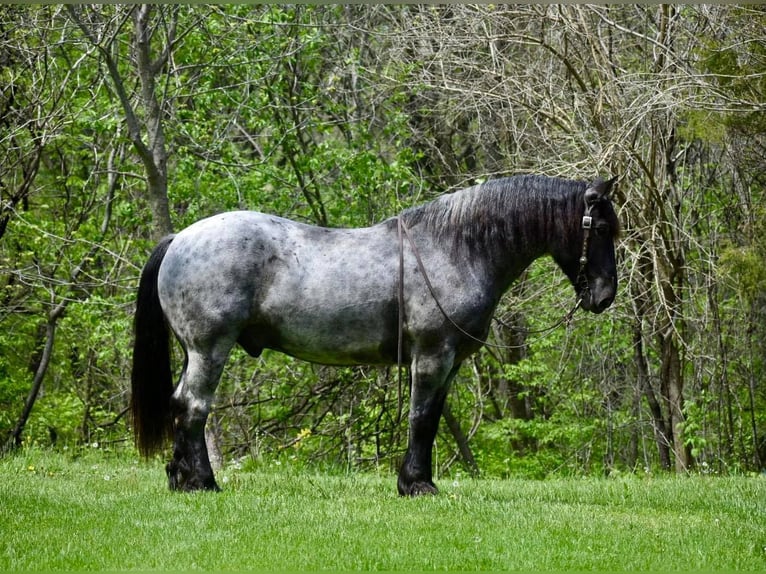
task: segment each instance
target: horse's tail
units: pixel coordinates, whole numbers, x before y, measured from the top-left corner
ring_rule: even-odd
[[[172,420],[170,410],[170,400],[173,390],[170,356],[170,341],[169,330],[160,304],[158,292],[158,274],[161,263],[174,237],[170,234],[161,240],[152,252],[140,276],[134,320],[134,344],[131,380],[131,410],[136,446],[143,456],[148,457],[160,449],[172,435]]]

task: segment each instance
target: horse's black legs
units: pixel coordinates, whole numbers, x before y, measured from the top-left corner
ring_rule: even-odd
[[[207,419],[201,420],[188,419],[179,408],[174,406],[177,413],[174,423],[174,433],[175,437],[173,457],[166,466],[169,488],[173,490],[193,491],[198,490],[208,490],[219,491],[210,463],[204,436],[204,426]]]
[[[424,494],[436,494],[438,490],[432,479],[432,449],[445,399],[447,388],[440,388],[427,399],[421,400],[420,405],[410,416],[410,425],[408,449],[399,472],[397,487],[400,495],[407,496],[414,496]]]
[[[401,496],[415,496],[425,494],[435,494],[439,492],[433,481],[432,468],[432,449],[449,386],[458,369],[456,365],[450,372],[451,361],[446,361],[415,359],[412,366],[412,382],[411,401],[409,421],[410,425],[408,447],[398,478],[398,491]]]
[[[204,436],[204,431],[213,397],[229,348],[224,352],[213,354],[189,353],[187,363],[178,386],[172,398],[172,407],[174,419],[174,450],[173,457],[166,467],[169,489],[186,491],[201,490],[220,490],[215,480],[208,454]]]

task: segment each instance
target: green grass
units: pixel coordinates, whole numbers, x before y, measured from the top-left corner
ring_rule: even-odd
[[[231,469],[218,473],[225,492],[188,494],[167,492],[161,462],[139,463],[125,457],[90,454],[77,459],[67,455],[33,451],[0,460],[0,570],[258,570],[632,570],[766,570],[766,478],[724,477],[522,480],[442,480],[440,496],[405,500],[395,494],[395,477],[366,474],[343,476],[319,475],[291,470],[248,472]]]

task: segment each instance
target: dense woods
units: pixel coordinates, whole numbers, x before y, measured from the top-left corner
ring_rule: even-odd
[[[140,270],[157,239],[208,215],[230,209],[253,209],[325,226],[364,226],[447,192],[502,175],[536,173],[582,180],[618,175],[616,202],[621,220],[619,293],[614,307],[599,317],[579,312],[571,323],[543,335],[531,334],[558,321],[574,303],[570,285],[551,261],[539,261],[506,294],[492,328],[492,341],[518,345],[511,350],[484,349],[463,367],[451,391],[436,446],[437,470],[504,476],[630,472],[749,472],[766,467],[766,139],[766,10],[759,6],[519,6],[488,5],[4,6],[0,9],[0,434],[5,451],[26,444],[115,448],[131,445],[127,411],[135,291]],[[407,431],[400,404],[407,399],[394,369],[321,367],[269,352],[256,361],[236,351],[224,374],[213,415],[214,440],[226,461],[331,465],[344,468],[394,467],[403,453]]]

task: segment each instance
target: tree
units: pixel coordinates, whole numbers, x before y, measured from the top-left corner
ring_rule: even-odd
[[[167,189],[168,176],[167,171],[168,158],[163,123],[163,103],[158,92],[157,81],[163,70],[169,63],[175,41],[179,6],[136,5],[127,7],[113,6],[105,7],[102,11],[67,5],[68,12],[88,40],[99,52],[108,71],[111,88],[118,98],[126,119],[128,135],[146,172],[147,191],[146,197],[152,213],[153,233],[155,241],[172,231]],[[140,94],[130,95],[118,63],[124,58],[120,52],[123,48],[119,41],[120,33],[128,18],[132,18],[133,30],[131,45],[131,60],[140,83]],[[143,121],[136,111],[135,99],[140,101],[143,113]],[[153,53],[154,40],[162,42],[159,53]]]

